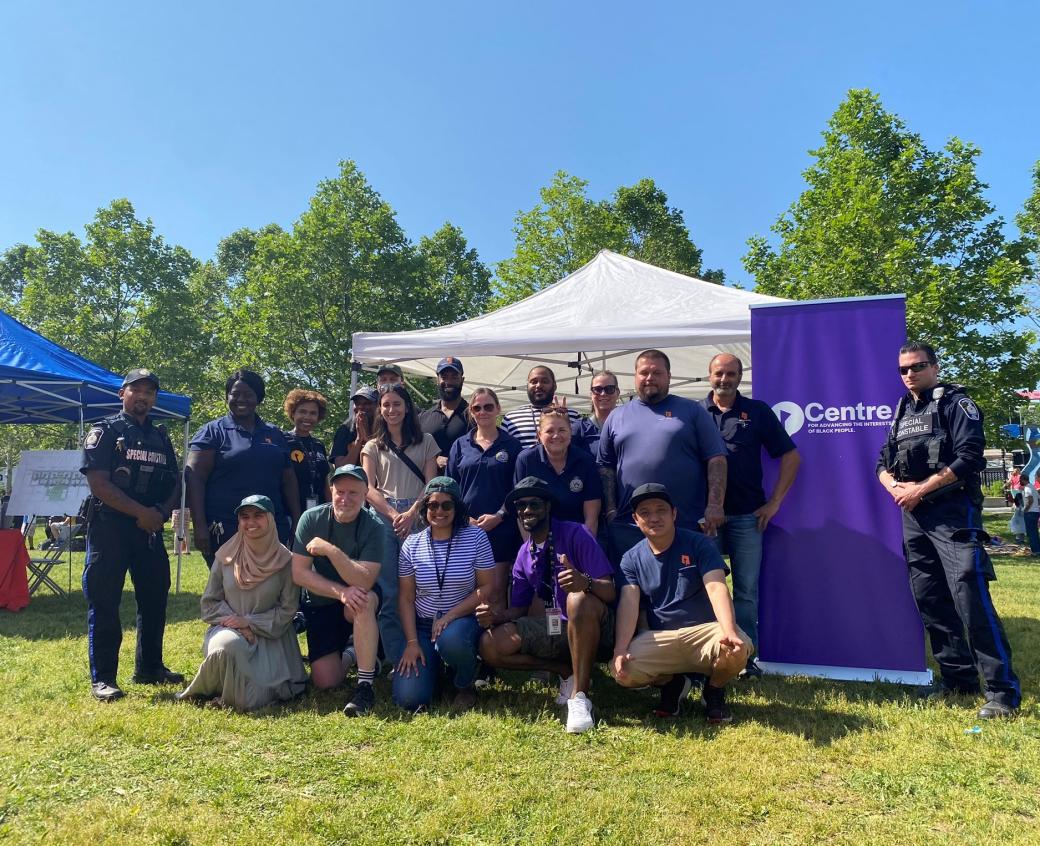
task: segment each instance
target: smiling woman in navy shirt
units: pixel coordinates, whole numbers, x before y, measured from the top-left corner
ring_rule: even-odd
[[[275,521],[279,539],[284,543],[289,539],[292,527],[301,515],[297,477],[290,465],[288,444],[281,430],[263,420],[255,411],[266,395],[264,380],[252,371],[240,369],[226,380],[225,393],[229,414],[202,426],[191,440],[185,468],[188,502],[192,512],[194,543],[211,566],[214,551],[239,530],[235,509],[244,498],[255,494],[268,497],[275,506]]]
[[[602,502],[602,485],[595,459],[586,451],[572,444],[571,420],[565,409],[555,409],[542,414],[538,424],[538,445],[520,452],[514,471],[514,483],[528,476],[534,476],[547,482],[556,501],[553,511],[554,518],[584,524],[594,537],[597,532]]]

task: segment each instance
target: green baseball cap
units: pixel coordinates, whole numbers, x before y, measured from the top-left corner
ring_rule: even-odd
[[[344,464],[333,471],[330,477],[330,483],[341,477],[350,477],[361,481],[367,486],[369,482],[367,474],[361,466],[353,464]]]
[[[425,487],[424,495],[429,495],[435,493],[443,493],[451,495],[457,500],[461,501],[462,497],[460,488],[457,482],[452,478],[445,476],[439,476],[430,480]]]
[[[236,514],[242,509],[249,506],[254,507],[264,512],[272,515],[276,512],[271,499],[263,495],[251,495],[244,498],[235,509]]]

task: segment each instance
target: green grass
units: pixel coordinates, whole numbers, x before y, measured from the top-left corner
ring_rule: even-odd
[[[584,736],[566,736],[551,690],[514,675],[483,696],[479,710],[455,719],[442,711],[418,717],[403,716],[390,704],[387,681],[379,681],[381,702],[374,716],[350,721],[340,714],[344,692],[321,693],[250,717],[176,703],[171,689],[130,685],[134,646],[132,593],[123,596],[125,635],[119,667],[128,697],[105,706],[89,698],[83,598],[38,595],[23,613],[0,612],[0,841],[13,843],[236,844],[330,843],[505,844],[740,844],[819,843],[854,844],[1040,843],[1040,724],[1036,685],[1040,642],[1040,561],[996,557],[995,600],[1009,631],[1026,697],[1019,719],[982,725],[982,734],[969,735],[977,701],[924,706],[897,686],[769,678],[733,685],[735,724],[722,730],[708,729],[694,706],[673,722],[647,716],[655,697],[648,692],[624,692],[597,672],[592,693],[602,725]],[[180,596],[171,596],[166,643],[167,664],[186,673],[197,667],[204,626],[196,617],[206,567],[195,556],[187,558]],[[82,556],[75,556],[73,586],[77,586]]]

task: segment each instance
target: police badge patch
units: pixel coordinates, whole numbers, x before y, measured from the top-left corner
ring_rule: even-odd
[[[584,484],[581,478],[575,477],[570,480],[569,487],[570,491],[574,493],[578,493],[582,491],[584,487]]]
[[[980,414],[976,406],[971,399],[964,397],[959,400],[958,405],[963,412],[970,420],[977,421],[980,419]]]
[[[508,453],[504,450],[501,450],[496,453],[495,458],[498,462],[502,463],[506,463],[509,459]]]
[[[105,431],[100,427],[93,427],[87,434],[83,442],[84,449],[92,449],[97,445]]]

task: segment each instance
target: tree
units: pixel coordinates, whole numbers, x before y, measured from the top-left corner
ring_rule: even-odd
[[[692,242],[680,210],[667,206],[667,195],[650,179],[644,179],[632,186],[618,188],[611,200],[594,201],[587,194],[588,182],[560,171],[555,174],[550,184],[539,192],[541,202],[531,210],[517,214],[515,222],[516,246],[513,256],[498,264],[495,305],[501,306],[524,298],[576,270],[605,248],[684,274],[722,282],[722,271],[701,272],[701,249]]]
[[[1028,271],[1025,243],[1005,240],[1002,221],[984,196],[986,186],[975,176],[979,149],[953,137],[941,151],[933,151],[896,116],[885,111],[877,95],[867,90],[852,90],[830,119],[820,147],[810,152],[815,161],[804,174],[808,188],[771,229],[780,241],[776,248],[763,237],[752,237],[743,265],[756,279],[757,292],[798,299],[906,293],[909,335],[933,342],[942,357],[944,377],[968,385],[995,425],[1006,413],[1010,389],[1035,382],[1040,366],[1031,334],[1015,324],[1027,311],[1022,284]]]
[[[1034,325],[1040,327],[1040,160],[1033,167],[1033,191],[1025,203],[1023,209],[1016,218],[1016,222],[1021,232],[1023,243],[1030,260],[1030,277],[1027,288],[1028,300],[1027,315]]]

